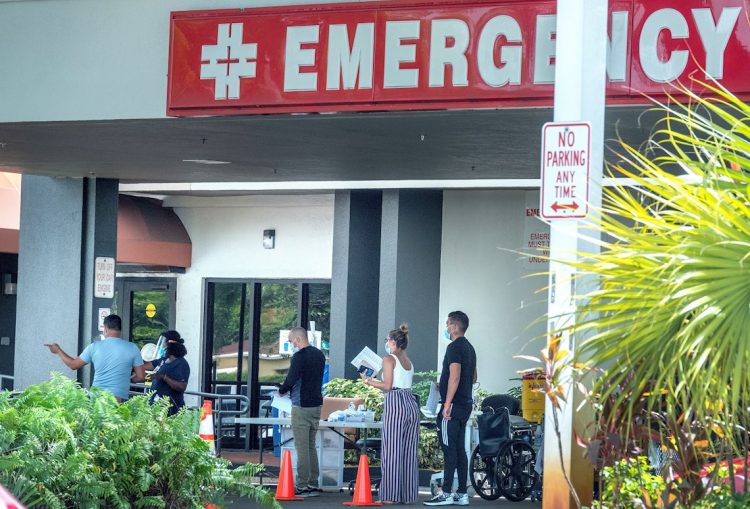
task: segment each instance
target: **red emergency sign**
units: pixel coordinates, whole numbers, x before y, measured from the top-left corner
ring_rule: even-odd
[[[190,115],[423,109],[550,105],[552,101],[555,61],[555,0],[531,2],[475,0],[471,2],[454,1],[397,3],[387,2],[181,12],[172,13],[169,62],[168,115]],[[690,74],[703,80],[710,75],[736,94],[750,93],[750,75],[744,67],[750,59],[750,30],[743,0],[616,0],[610,2],[607,61],[609,103],[644,101],[642,94],[661,94],[677,81],[688,82]]]

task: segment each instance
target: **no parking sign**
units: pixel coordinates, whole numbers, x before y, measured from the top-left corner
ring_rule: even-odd
[[[541,216],[546,219],[577,218],[585,218],[588,212],[591,129],[590,124],[585,122],[575,123],[548,123],[543,126],[541,164]]]

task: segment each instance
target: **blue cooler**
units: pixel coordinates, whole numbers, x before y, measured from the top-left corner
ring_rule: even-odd
[[[273,443],[274,445],[273,450],[273,454],[276,458],[281,456],[281,449],[280,445],[281,439],[280,426],[274,424],[273,429]],[[272,408],[272,412],[271,414],[273,418],[277,418],[279,415],[278,408]]]
[[[330,370],[328,361],[327,363],[326,361],[324,368],[322,383],[322,388],[320,389],[323,389],[326,383],[328,383],[330,377],[329,370]]]

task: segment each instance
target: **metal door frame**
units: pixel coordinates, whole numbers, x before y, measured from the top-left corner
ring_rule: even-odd
[[[306,300],[309,294],[309,284],[322,284],[331,285],[331,279],[313,278],[302,278],[298,279],[284,278],[204,278],[203,283],[205,296],[203,310],[203,332],[202,342],[204,370],[201,383],[202,391],[211,392],[215,387],[216,381],[213,376],[212,369],[213,344],[210,339],[213,335],[213,324],[212,309],[214,304],[213,285],[220,284],[241,284],[245,286],[243,302],[246,308],[241,310],[241,321],[240,325],[241,335],[245,335],[243,320],[245,311],[251,313],[249,322],[250,332],[249,336],[250,346],[248,352],[248,377],[245,383],[247,390],[246,394],[250,402],[247,413],[248,417],[258,417],[258,408],[261,402],[260,385],[258,381],[259,368],[257,357],[260,346],[260,323],[261,289],[263,284],[297,284],[297,315],[296,326],[304,326],[309,313],[309,304]],[[242,348],[238,348],[238,368],[241,373],[242,361]],[[226,383],[236,384],[238,393],[243,381]],[[245,338],[238,338],[241,346]]]
[[[131,296],[133,291],[164,291],[168,292],[170,296],[169,321],[169,329],[175,329],[176,323],[176,294],[177,278],[125,278],[118,278],[118,309],[121,310],[122,326],[122,333],[123,339],[130,340],[130,327],[132,315],[131,304],[132,301]]]

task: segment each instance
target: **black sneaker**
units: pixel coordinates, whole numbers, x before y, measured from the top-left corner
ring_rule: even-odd
[[[319,487],[308,486],[307,489],[308,494],[307,497],[318,497],[322,491]]]
[[[309,489],[305,488],[295,488],[295,496],[297,497],[306,498],[311,496]]]
[[[454,498],[452,494],[448,493],[441,492],[439,493],[431,499],[423,502],[424,505],[429,506],[433,506],[454,505]]]
[[[470,504],[470,500],[468,494],[466,493],[458,493],[458,492],[454,494],[454,505],[467,506]]]

